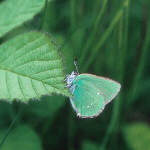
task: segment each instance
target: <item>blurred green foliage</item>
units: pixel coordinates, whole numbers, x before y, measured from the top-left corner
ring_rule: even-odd
[[[42,150],[41,142],[39,137],[38,137],[34,131],[35,130],[30,129],[30,127],[25,125],[21,125],[20,123],[20,126],[15,129],[10,133],[8,138],[6,142],[2,147],[1,149],[3,150],[18,149],[26,150],[27,149],[38,150]],[[0,136],[2,139],[3,135],[7,132],[4,130],[3,130],[1,131],[0,132]]]
[[[81,119],[77,118],[71,107],[68,99],[61,96],[54,96],[44,97],[39,101],[32,101],[28,104],[24,104],[16,102],[11,104],[0,101],[0,149],[9,150],[16,150],[21,144],[21,149],[36,150],[40,149],[47,150],[93,150],[97,149],[102,150],[138,150],[138,148],[144,150],[150,148],[149,137],[150,123],[149,125],[150,105],[149,99],[150,95],[149,88],[150,90],[150,61],[149,57],[150,53],[150,13],[149,15],[150,4],[150,0],[127,0],[121,1],[115,0],[111,1],[105,0],[53,0],[45,1],[45,5],[42,10],[35,14],[35,17],[29,20],[24,20],[26,23],[21,22],[19,27],[15,26],[16,27],[0,38],[0,43],[9,40],[19,34],[29,31],[37,30],[40,32],[45,32],[52,36],[60,46],[60,50],[64,64],[64,70],[67,74],[74,70],[73,60],[77,58],[80,73],[86,72],[108,77],[118,81],[122,83],[122,89],[119,96],[113,102],[108,105],[104,111],[99,117],[92,119]],[[17,6],[13,5],[14,9],[17,14],[17,8],[22,9],[24,5]],[[1,0],[0,5],[9,0]],[[11,123],[16,119],[12,127],[9,129]],[[0,10],[0,14],[5,13]],[[7,22],[7,17],[3,19]]]
[[[129,125],[126,125],[123,130],[125,137],[126,141],[131,149],[136,150],[145,150],[149,149],[150,133],[150,129],[149,125],[146,124],[142,122],[136,122],[138,123],[133,123]]]

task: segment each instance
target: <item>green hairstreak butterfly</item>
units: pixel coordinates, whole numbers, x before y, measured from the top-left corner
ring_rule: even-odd
[[[79,117],[84,118],[92,118],[98,116],[104,109],[107,104],[113,99],[114,99],[120,90],[121,86],[119,83],[110,79],[94,75],[90,74],[80,74],[76,72],[73,71],[71,74],[66,77],[67,86],[72,94],[72,96],[70,99],[71,104],[73,108]]]

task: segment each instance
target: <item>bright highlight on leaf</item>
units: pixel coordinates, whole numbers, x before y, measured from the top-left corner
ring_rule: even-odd
[[[14,28],[17,27],[26,21],[27,21],[33,18],[37,13],[41,11],[41,10],[44,6],[45,2],[45,0],[5,0],[4,2],[0,3],[0,37],[2,36]]]
[[[12,40],[9,41],[0,46],[0,99],[8,99],[10,102],[14,99],[19,99],[25,102],[32,98],[38,98],[44,95],[52,94],[53,93],[62,94],[67,96],[69,94],[67,89],[65,87],[64,79],[64,75],[62,69],[62,62],[60,58],[58,53],[58,49],[55,43],[51,40],[44,34],[36,32],[31,32],[18,36]]]

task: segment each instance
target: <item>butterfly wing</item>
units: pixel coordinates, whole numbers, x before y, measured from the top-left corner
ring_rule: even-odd
[[[73,107],[79,116],[83,118],[90,117],[94,117],[101,113],[103,110],[106,104],[108,103],[116,96],[120,89],[120,84],[112,80],[106,78],[100,77],[94,75],[88,74],[81,74],[80,76],[79,74],[73,82],[74,90],[71,92],[73,92],[73,96],[71,99],[71,103]]]
[[[84,118],[89,117],[93,117],[99,114],[104,108],[105,103],[104,99],[104,95],[99,93],[99,89],[91,82],[86,80],[87,79],[82,79],[75,82],[74,86],[73,95],[74,96],[70,99],[71,101],[71,103],[74,109],[77,113],[78,116]]]

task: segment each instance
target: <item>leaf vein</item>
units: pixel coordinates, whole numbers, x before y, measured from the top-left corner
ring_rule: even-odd
[[[57,68],[48,69],[38,72],[32,74],[30,75],[35,75],[49,71],[56,70],[62,70],[60,68],[56,67]]]
[[[29,54],[35,52],[33,51],[37,51],[37,49],[42,48],[44,46],[48,45],[48,43],[44,43],[46,44],[43,44],[29,51],[27,51],[25,55],[22,55],[22,54],[17,57],[15,61],[19,60],[17,59],[23,59],[21,58],[26,56],[26,58]]]
[[[41,37],[34,39],[26,44],[23,45],[23,47],[15,49],[15,53],[14,54],[7,57],[7,60],[6,57],[2,60],[1,59],[0,63],[4,63],[7,62],[8,59],[13,56],[17,54],[17,52],[21,51],[23,48],[29,45],[35,43],[33,42],[37,42],[39,39],[43,38]],[[11,50],[11,52],[12,52],[12,51]]]
[[[49,91],[46,87],[44,83],[42,81],[42,84],[45,90],[49,93]],[[53,88],[54,88],[54,87],[53,86]]]
[[[25,99],[26,99],[25,94],[24,95],[22,84],[19,76],[17,76],[18,82],[18,84],[20,88],[21,93],[24,98]]]
[[[11,98],[11,96],[8,83],[8,77],[7,72],[5,72],[5,76],[6,86],[8,92],[6,93],[8,93],[8,97]]]
[[[46,60],[43,59],[39,60],[31,60],[22,64],[21,64],[18,66],[12,66],[16,68],[16,69],[24,66],[25,65],[35,62],[35,63],[38,62],[52,62],[53,61],[54,62],[59,60],[60,61],[59,59],[51,60]]]
[[[1,68],[1,70],[3,70],[7,72],[8,71],[17,75],[19,75],[27,78],[32,79],[36,81],[44,83],[52,87],[58,89],[56,90],[60,90],[61,89],[57,88],[49,83],[41,81],[42,80],[35,79],[30,76],[30,77],[23,74],[18,73],[14,72],[11,70],[11,71],[5,68]]]
[[[36,89],[36,88],[33,83],[32,79],[30,79],[31,83],[33,89],[35,94],[36,94],[39,99],[40,97]]]

